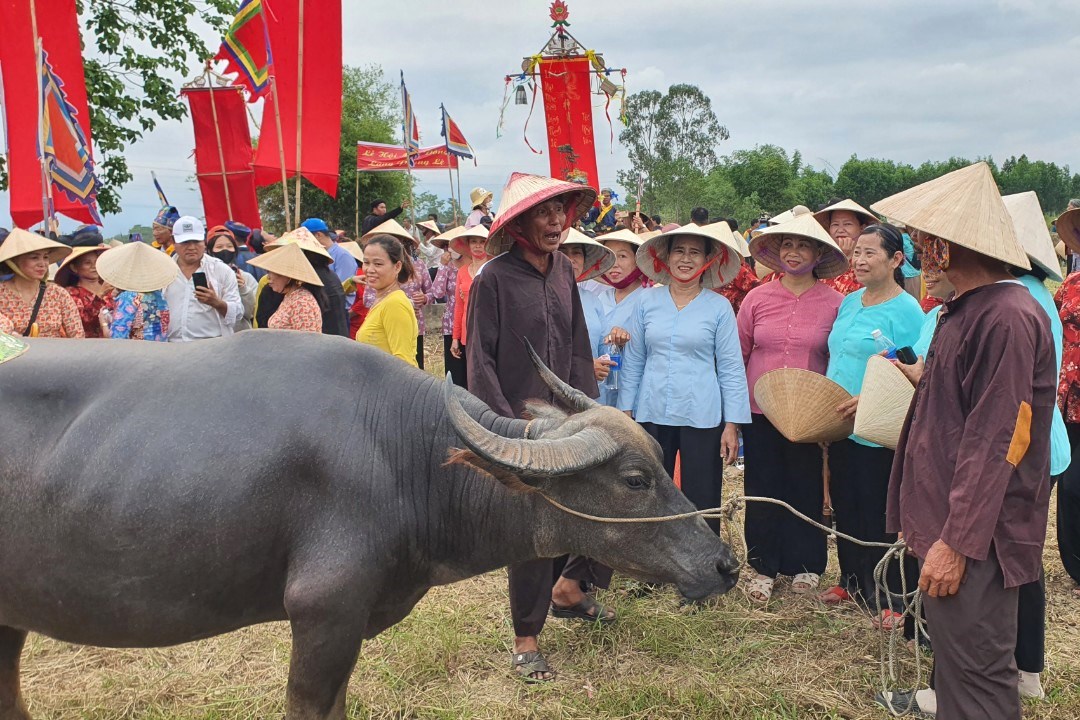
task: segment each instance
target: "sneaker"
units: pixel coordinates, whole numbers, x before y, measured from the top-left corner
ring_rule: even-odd
[[[936,717],[936,713],[932,713],[922,710],[919,706],[915,696],[916,691],[878,692],[875,697],[875,702],[887,710],[892,717],[905,717],[916,718],[920,720],[932,720]]]
[[[1018,684],[1020,696],[1024,698],[1039,699],[1037,700],[1045,699],[1045,693],[1042,687],[1039,673],[1035,673],[1019,671],[1019,680]]]

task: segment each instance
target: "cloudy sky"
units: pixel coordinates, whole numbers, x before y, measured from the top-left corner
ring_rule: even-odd
[[[732,134],[719,148],[721,155],[767,142],[801,151],[806,163],[834,172],[853,154],[915,163],[954,156],[992,156],[1000,162],[1013,154],[1063,163],[1080,172],[1080,3],[1075,0],[883,0],[858,4],[836,0],[644,1],[569,0],[571,31],[584,45],[604,54],[609,67],[627,67],[627,91],[662,90],[675,83],[697,84],[711,98],[716,115]],[[512,170],[546,173],[548,158],[532,154],[521,138],[528,108],[509,104],[503,138],[495,138],[506,73],[519,69],[522,57],[536,53],[549,37],[548,0],[359,2],[344,0],[344,64],[380,64],[391,81],[404,70],[425,145],[439,141],[439,104],[444,102],[478,153],[479,166],[462,165],[462,191],[479,184],[497,192]],[[183,122],[161,125],[127,152],[136,179],[123,189],[123,213],[106,218],[106,235],[124,232],[136,223],[148,223],[158,208],[149,173],[154,168],[172,202],[184,213],[201,214],[201,198],[193,181],[192,132]],[[614,185],[616,171],[629,165],[617,141],[609,148],[607,125],[597,97],[596,130],[600,182]],[[422,190],[449,195],[445,174],[418,173]],[[533,146],[547,150],[540,104],[528,130]],[[9,222],[6,194],[0,192],[0,225]]]

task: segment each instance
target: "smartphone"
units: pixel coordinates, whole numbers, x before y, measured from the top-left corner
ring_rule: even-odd
[[[208,288],[208,281],[205,273],[201,271],[197,271],[192,274],[192,280],[196,289],[201,288]]]
[[[896,352],[897,360],[901,363],[907,365],[912,365],[918,362],[918,358],[911,346],[907,346],[899,349]]]

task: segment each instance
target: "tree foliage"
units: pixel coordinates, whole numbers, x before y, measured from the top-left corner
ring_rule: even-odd
[[[398,172],[356,172],[357,141],[392,143],[399,139],[399,110],[397,89],[387,81],[379,65],[345,67],[343,73],[342,129],[339,160],[340,173],[336,198],[332,198],[305,180],[301,187],[301,218],[320,217],[332,227],[354,232],[356,223],[357,183],[359,178],[359,219],[367,215],[373,200],[382,198],[389,205],[395,205],[408,197],[409,190],[407,174]],[[257,189],[264,227],[279,231],[285,230],[283,194],[280,183]],[[290,209],[294,201],[295,179],[290,178],[288,185]]]

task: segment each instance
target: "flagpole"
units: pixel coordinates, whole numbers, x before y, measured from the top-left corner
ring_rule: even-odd
[[[355,228],[354,233],[356,241],[359,242],[360,238],[360,226],[359,203],[359,171],[355,171]]]
[[[210,96],[210,101],[217,145],[219,163],[219,167],[223,183],[228,219],[235,220],[231,205],[231,198],[230,193],[224,160],[223,148],[222,144],[214,94],[213,79],[210,73],[210,60],[206,61],[206,71],[207,85]]]
[[[301,186],[302,166],[301,162],[302,152],[303,85],[304,55],[304,14],[305,0],[299,0],[298,13],[298,67],[297,92],[297,128],[295,201],[294,205],[295,219],[299,226],[301,214]]]
[[[35,85],[36,89],[38,112],[38,137],[42,190],[43,216],[42,221],[47,233],[51,228],[53,220],[51,182],[45,150],[44,115],[45,109],[42,88],[43,62],[43,43],[39,36],[36,15],[36,0],[30,0],[31,26],[36,54],[36,68],[37,76]]]
[[[410,216],[412,223],[414,229],[415,227],[415,210],[413,194],[413,188],[412,165],[414,160],[409,143],[409,134],[411,131],[409,120],[407,107],[410,103],[407,101],[406,90],[402,71],[401,79],[403,120],[402,124],[403,132],[403,145],[406,155],[406,163],[408,176],[410,211]]]
[[[281,105],[276,82],[276,74],[272,59],[273,55],[270,39],[267,18],[267,9],[265,5],[260,13],[262,18],[267,55],[270,60],[268,69],[270,86],[270,91],[274,104],[277,141],[282,181],[281,182],[283,195],[284,225],[284,232],[300,223],[293,224],[290,219],[290,206],[288,193],[286,161],[285,157],[281,116]]]
[[[456,168],[457,184],[457,190],[456,199],[458,207],[461,209],[463,215],[467,216],[464,212],[464,210],[461,206],[461,195],[460,172],[460,161],[457,170]]]
[[[440,109],[442,114],[442,127],[444,139],[444,145],[446,152],[448,173],[450,184],[450,194],[452,200],[454,193],[453,171],[450,151],[449,146],[449,132],[446,113],[444,105],[440,105]],[[458,223],[458,209],[455,203],[451,202],[453,210],[455,227]]]

